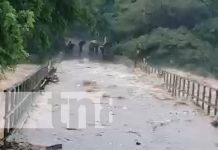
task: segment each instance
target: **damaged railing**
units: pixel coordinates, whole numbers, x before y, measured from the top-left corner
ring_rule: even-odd
[[[144,59],[142,63],[140,63],[140,68],[144,71],[149,74],[155,74],[159,77],[163,79],[164,87],[173,95],[171,96],[189,99],[196,105],[202,109],[208,115],[212,115],[216,116],[218,113],[218,89],[213,88],[207,85],[201,83],[195,80],[190,79],[176,74],[165,71],[159,68],[154,67],[150,66]]]
[[[36,72],[27,77],[22,81],[18,83],[17,83],[12,87],[5,90],[4,89],[5,99],[5,113],[4,122],[5,126],[4,131],[4,138],[8,135],[25,120],[27,112],[31,105],[35,95],[35,92],[40,90],[39,89],[41,84],[46,78],[52,70],[52,66],[50,62],[49,64],[46,65],[37,70]]]

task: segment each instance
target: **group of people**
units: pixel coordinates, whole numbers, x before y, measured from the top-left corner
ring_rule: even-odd
[[[69,41],[67,45],[67,49],[66,54],[69,55],[73,55],[74,53],[74,49],[76,45],[71,41]],[[83,48],[86,43],[86,41],[82,40],[78,43],[79,51],[79,57],[81,57],[82,56]]]
[[[104,37],[104,42],[102,43],[96,40],[93,40],[89,41],[89,47],[88,51],[89,57],[99,56],[101,54],[103,59],[107,59],[109,60],[113,57],[113,53],[111,49],[112,45],[112,43],[107,41],[106,37],[105,39]],[[72,56],[74,53],[74,49],[76,45],[71,41],[69,41],[67,45],[66,53],[68,56]],[[137,44],[137,45],[134,51],[134,63],[135,67],[136,67],[138,59],[139,59],[140,53],[141,51],[140,44]],[[84,40],[80,40],[78,44],[79,50],[79,57],[81,57],[83,52],[83,48],[84,46],[87,42]]]
[[[102,44],[101,42],[94,40],[90,41],[89,48],[89,56],[91,57],[95,56],[99,56],[101,54],[103,58],[103,60],[105,56],[109,54],[109,51],[111,51],[112,43],[107,41],[106,38]]]
[[[95,55],[96,56],[100,55],[99,54],[100,47],[101,47],[101,51],[103,56],[103,50],[102,52],[103,46],[104,45],[99,44],[101,43],[96,40],[92,40],[91,42],[90,40],[89,49],[89,56],[92,57]]]
[[[101,55],[104,60],[104,56],[108,55],[109,51],[111,50],[112,44],[110,41],[109,43],[105,37],[104,42],[100,42],[96,40],[92,40],[88,42],[84,40],[79,41],[79,43],[77,45],[71,41],[71,40],[67,43],[66,54],[68,56],[73,56],[74,54],[74,50],[76,46],[78,46],[79,50],[78,52],[79,57],[81,57],[83,52],[84,46],[84,45],[88,43],[89,44],[88,49],[88,53],[89,57],[97,57]]]

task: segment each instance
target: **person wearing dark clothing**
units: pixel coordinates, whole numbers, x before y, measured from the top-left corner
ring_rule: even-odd
[[[92,57],[94,53],[94,45],[95,44],[91,43],[89,45],[89,56]]]
[[[80,41],[79,44],[79,57],[81,57],[83,51],[83,47],[86,43],[86,41]]]
[[[94,40],[92,40],[91,42],[90,40],[89,49],[89,56],[91,56],[91,57],[95,55],[97,56],[98,54],[98,49],[100,45],[98,41]]]
[[[112,43],[111,42],[107,42],[103,44],[101,48],[100,46],[101,53],[102,51],[102,56],[103,60],[112,60],[113,58],[113,52],[111,48],[112,48]]]
[[[99,47],[99,48],[101,52],[102,56],[104,56],[104,45],[100,46]]]
[[[75,44],[74,44],[70,41],[68,44],[68,54],[72,54],[73,56],[73,52],[74,50]]]
[[[98,49],[99,51],[99,45],[95,45],[94,50],[95,55],[98,56],[98,51],[99,53]]]

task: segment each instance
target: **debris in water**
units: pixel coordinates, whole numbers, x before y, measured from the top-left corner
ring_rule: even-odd
[[[97,133],[96,136],[103,136],[103,133],[102,135],[103,131],[102,133]]]
[[[57,75],[51,75],[53,76],[49,76],[47,79],[49,82],[54,83],[58,83],[59,81],[59,79]]]
[[[86,92],[92,93],[90,92],[95,92],[95,89],[89,88],[88,89],[87,87]]]
[[[166,101],[173,100],[173,97],[171,96],[167,93],[161,90],[156,91],[158,90],[154,91],[150,92],[150,93],[155,99],[160,100]]]
[[[65,128],[68,130],[74,130],[74,131],[79,129],[73,128]]]
[[[178,102],[177,102],[173,105],[176,106],[185,106],[189,105],[185,102],[180,101]]]
[[[112,97],[115,98],[116,98],[120,100],[125,99],[124,97],[120,96],[116,97]]]
[[[107,94],[103,94],[102,97],[105,98],[110,98],[111,96]]]
[[[68,138],[65,138],[66,141],[72,141]]]
[[[62,148],[62,144],[56,144],[58,145],[54,145],[46,147],[46,150],[61,150]]]
[[[83,84],[86,88],[86,92],[92,93],[90,92],[96,92],[97,88],[97,83],[94,81],[83,81]]]
[[[94,86],[89,86],[91,87],[87,87],[85,91],[90,93],[93,92],[97,92],[99,89],[98,88]]]
[[[216,128],[218,128],[218,118],[216,118],[212,123],[211,121],[211,125]]]
[[[136,141],[136,145],[140,146],[142,144],[140,142]]]
[[[126,133],[134,134],[138,136],[139,137],[141,137],[141,134],[137,132],[133,131],[129,131]]]
[[[86,86],[96,86],[97,85],[95,81],[83,81],[83,85]]]
[[[50,72],[50,75],[44,79],[40,85],[40,91],[44,91],[45,90],[45,86],[49,84],[50,83],[58,83],[59,81],[59,80],[58,76],[53,73],[51,74]]]
[[[178,119],[174,119],[170,120],[172,119],[168,119],[164,121],[149,121],[148,124],[149,122],[152,126],[152,131],[154,132],[158,129],[156,128],[163,127],[170,124],[171,123],[178,121],[180,121]]]

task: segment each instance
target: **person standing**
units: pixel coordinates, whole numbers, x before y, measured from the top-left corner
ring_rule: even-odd
[[[100,52],[101,50],[102,58],[104,55],[104,45],[100,45],[102,46],[99,46]]]
[[[136,69],[137,65],[137,64],[139,56],[141,49],[139,46],[140,45],[137,45],[134,51],[134,66]]]
[[[91,42],[90,40],[89,49],[89,56],[93,56],[94,53],[97,57],[98,53],[98,49],[100,45],[98,41],[96,40],[92,40]]]
[[[83,47],[86,43],[87,42],[83,40],[79,42],[79,57],[81,57],[83,51]]]
[[[75,44],[74,44],[70,41],[68,44],[68,54],[69,54],[73,55]]]

